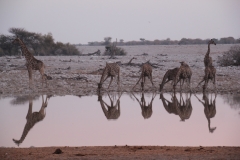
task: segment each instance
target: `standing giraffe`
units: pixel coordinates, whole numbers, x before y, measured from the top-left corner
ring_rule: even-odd
[[[202,81],[200,81],[197,87],[204,81],[205,82],[203,86],[203,91],[205,91],[208,85],[208,81],[211,80],[213,81],[214,87],[216,91],[216,79],[215,81],[216,70],[214,66],[208,66],[206,67],[205,68],[205,76],[204,76]]]
[[[176,87],[177,82],[181,79],[183,79],[183,83],[181,86],[180,84],[180,88],[182,91],[182,86],[184,83],[185,79],[188,81],[188,85],[190,89],[191,92],[191,80],[192,72],[189,66],[189,65],[184,62],[180,62],[181,64],[181,65],[178,71],[174,80],[174,84],[173,86],[174,92]]]
[[[211,39],[208,43],[208,49],[206,54],[204,58],[204,63],[205,67],[213,65],[212,64],[212,57],[209,56],[210,52],[210,45],[212,44],[216,45],[216,43]]]
[[[113,77],[118,76],[117,83],[119,86],[120,78],[120,69],[117,63],[106,63],[106,66],[103,71],[102,76],[100,80],[100,83],[98,83],[98,89],[101,89],[102,87],[103,82],[109,77],[111,77],[111,80],[108,87],[109,88],[112,82],[113,78]]]
[[[26,62],[26,66],[28,71],[29,77],[29,88],[31,88],[32,84],[32,70],[39,70],[40,73],[42,77],[42,85],[45,78],[46,83],[47,85],[47,76],[48,75],[44,74],[44,70],[45,66],[43,62],[39,60],[36,59],[29,51],[26,46],[23,42],[22,40],[17,37],[12,43],[15,44],[19,44],[21,47],[22,54],[25,56]]]
[[[145,77],[148,77],[150,80],[152,84],[153,87],[154,85],[152,79],[152,66],[150,64],[146,63],[142,65],[141,70],[142,71],[140,77],[138,81],[134,87],[132,88],[133,90],[140,81],[141,80],[142,80],[141,83],[142,90],[143,90],[145,81]]]

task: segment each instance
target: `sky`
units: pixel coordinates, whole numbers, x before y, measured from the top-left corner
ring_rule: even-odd
[[[240,0],[37,0],[0,0],[0,34],[11,34],[7,31],[12,27],[19,28],[23,28],[28,31],[44,34],[52,33],[54,39],[59,42],[77,44],[86,44],[95,41],[104,41],[104,37],[112,37],[113,41],[122,39],[125,41],[139,40],[141,38],[152,41],[157,39],[161,40],[169,38],[172,40],[179,40],[182,38],[199,38],[203,39],[212,38],[219,38],[231,36],[235,38],[240,38]]]

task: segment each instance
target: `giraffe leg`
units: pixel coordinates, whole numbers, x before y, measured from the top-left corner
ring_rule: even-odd
[[[143,75],[141,85],[142,91],[144,91],[144,86],[146,79],[145,75],[144,77]]]
[[[118,72],[117,82],[118,88],[119,91],[120,81],[120,72]]]
[[[203,86],[204,91],[205,91],[208,85],[208,79],[205,79],[205,82]]]
[[[109,76],[105,76],[107,77],[101,82],[99,83],[103,84]]]
[[[45,81],[47,87],[47,78],[45,73],[44,75],[44,69],[43,65],[42,65],[39,70],[40,73],[42,77],[42,87],[43,85],[43,81]]]
[[[110,86],[113,80],[113,79],[112,75],[111,78],[108,88],[108,90]]]
[[[188,83],[190,91],[191,92],[192,92],[191,81],[191,75],[188,80],[189,83]]]
[[[204,78],[203,77],[202,82],[201,80],[197,86],[198,88],[199,86],[205,79],[206,78]]]
[[[138,83],[139,83],[142,78],[142,73],[138,81],[132,89],[134,89]]]
[[[31,67],[27,67],[29,76],[29,88],[32,88],[32,68]]]
[[[172,81],[173,85],[173,87],[174,91],[174,93],[177,85],[177,83],[181,82],[180,83],[180,89],[184,79],[180,78],[180,76],[177,77],[177,76],[173,79],[173,83]]]
[[[181,80],[180,83],[180,90],[182,90],[182,85],[183,87],[184,81],[185,80],[184,78],[181,84]]]
[[[154,86],[155,87],[152,80],[152,74],[150,74],[149,78],[152,84],[152,86]]]
[[[118,72],[117,84],[119,85],[120,83],[120,72]]]
[[[216,85],[215,74],[213,76],[213,81],[215,92],[216,90]]]

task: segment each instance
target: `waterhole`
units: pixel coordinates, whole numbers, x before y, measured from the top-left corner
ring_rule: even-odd
[[[86,96],[75,96],[71,95],[61,96],[48,95],[8,97],[0,98],[0,147],[37,147],[60,146],[101,146],[126,145],[192,146],[240,146],[240,95],[217,95],[212,93],[206,94],[170,94],[166,93],[162,94],[148,93],[105,93],[104,95]]]

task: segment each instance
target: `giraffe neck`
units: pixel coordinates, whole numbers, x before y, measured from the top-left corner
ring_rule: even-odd
[[[163,88],[164,83],[169,76],[169,74],[170,70],[168,70],[165,74],[162,80],[162,83],[160,85],[160,90],[164,89]]]
[[[26,46],[23,42],[23,41],[20,40],[19,43],[20,44],[22,53],[25,57],[27,61],[31,59],[33,57],[31,53],[29,51]]]
[[[103,71],[103,72],[102,76],[100,80],[100,84],[102,84],[104,80],[105,76],[107,73],[107,66],[106,66]]]
[[[209,42],[208,47],[207,54],[205,55],[209,55],[210,53],[210,44]]]

